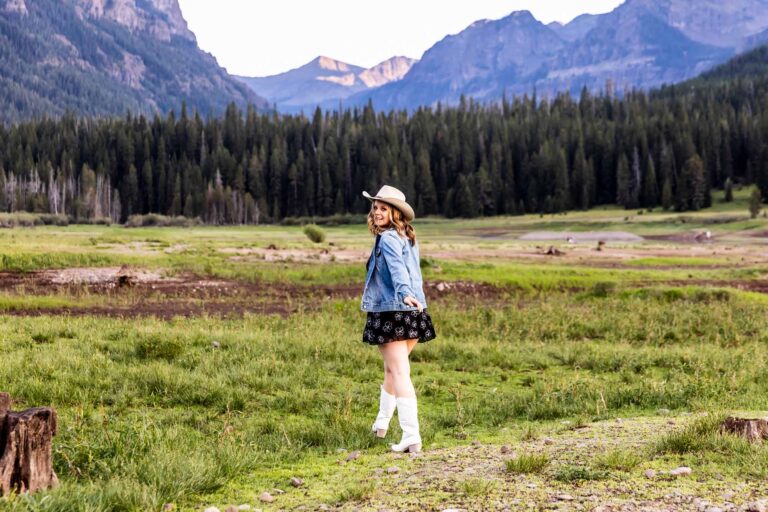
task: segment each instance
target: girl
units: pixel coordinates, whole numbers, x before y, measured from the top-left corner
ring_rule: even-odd
[[[397,452],[419,452],[421,447],[415,390],[410,378],[409,354],[417,342],[426,342],[435,338],[436,333],[429,315],[423,289],[419,253],[415,232],[410,223],[415,216],[403,193],[394,187],[384,185],[374,197],[363,191],[363,196],[373,202],[368,218],[368,228],[375,237],[374,248],[369,258],[361,308],[368,313],[362,339],[366,343],[378,346],[384,361],[384,382],[381,388],[379,413],[372,427],[373,433],[381,438],[385,437],[390,420],[396,407],[403,434],[401,441],[390,448]]]

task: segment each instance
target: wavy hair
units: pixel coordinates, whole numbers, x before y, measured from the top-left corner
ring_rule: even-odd
[[[391,227],[393,227],[401,237],[406,237],[413,246],[416,241],[416,234],[412,225],[404,217],[401,211],[387,202],[389,219],[389,224],[384,228],[377,226],[374,220],[374,204],[372,203],[367,219],[368,229],[374,236],[379,235]]]

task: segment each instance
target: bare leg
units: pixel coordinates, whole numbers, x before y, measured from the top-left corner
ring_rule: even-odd
[[[384,379],[383,386],[385,391],[393,396],[395,393],[394,382],[393,378],[392,373],[388,371],[387,360],[385,356],[384,361]],[[405,340],[407,347],[409,356],[416,344],[417,345],[418,341],[416,338],[411,340]]]
[[[415,344],[416,340],[406,340],[387,343],[379,346],[381,352],[384,360],[385,370],[385,391],[390,392],[398,397],[415,398],[415,391],[410,378],[410,366],[408,358],[409,352],[409,342]],[[387,385],[391,386],[388,391]]]
[[[388,370],[387,361],[384,357],[384,378],[383,387],[385,391],[391,395],[395,395],[394,380],[391,373]]]

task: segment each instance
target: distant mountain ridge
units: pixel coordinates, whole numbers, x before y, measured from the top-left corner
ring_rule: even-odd
[[[0,122],[10,122],[43,116],[58,116],[69,110],[80,115],[121,115],[128,111],[136,113],[165,112],[180,108],[183,102],[205,114],[223,112],[229,102],[235,102],[243,108],[250,103],[265,108],[267,103],[223,70],[211,55],[199,49],[194,34],[189,30],[176,0],[0,0]]]
[[[517,11],[501,19],[475,22],[458,34],[448,36],[431,47],[402,79],[372,90],[359,92],[347,98],[346,105],[362,105],[370,99],[378,109],[409,108],[457,103],[462,95],[481,101],[498,101],[503,95],[530,94],[535,90],[539,93],[551,95],[564,90],[576,93],[583,87],[598,91],[611,84],[614,89],[647,88],[692,78],[741,52],[768,40],[768,0],[733,0],[725,3],[712,0],[628,0],[610,12],[598,15],[585,14],[564,25],[557,23],[543,24],[526,11]]]
[[[237,77],[259,95],[278,105],[279,110],[287,111],[312,110],[317,104],[330,102],[338,105],[338,101],[346,98],[357,92],[364,91],[401,79],[411,68],[416,60],[401,56],[392,57],[368,69],[346,63],[324,56],[319,56],[301,67],[276,75],[264,77]]]

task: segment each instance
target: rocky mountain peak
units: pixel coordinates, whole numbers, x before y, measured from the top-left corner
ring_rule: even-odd
[[[28,14],[27,6],[26,5],[25,0],[5,0],[3,7],[2,12],[19,14],[23,16]]]
[[[319,68],[327,71],[344,72],[344,73],[352,71],[349,65],[343,62],[324,56],[318,56],[312,63],[316,64]]]
[[[159,41],[168,42],[175,36],[194,42],[196,41],[194,34],[190,31],[184,18],[177,0],[114,0],[69,0],[74,3],[76,10],[81,17],[100,18],[108,19],[126,27],[133,32],[140,31],[147,32]]]
[[[360,73],[358,78],[368,87],[377,87],[383,84],[399,80],[405,76],[417,60],[402,56],[397,56],[386,60]]]
[[[641,9],[651,13],[692,40],[701,43],[722,47],[741,48],[745,39],[762,31],[768,26],[768,0],[729,0],[725,2],[718,0],[626,0],[628,1],[617,9],[630,11]]]
[[[514,21],[520,23],[532,23],[541,24],[533,15],[529,10],[517,10],[519,11],[514,11],[505,18],[509,21]]]

